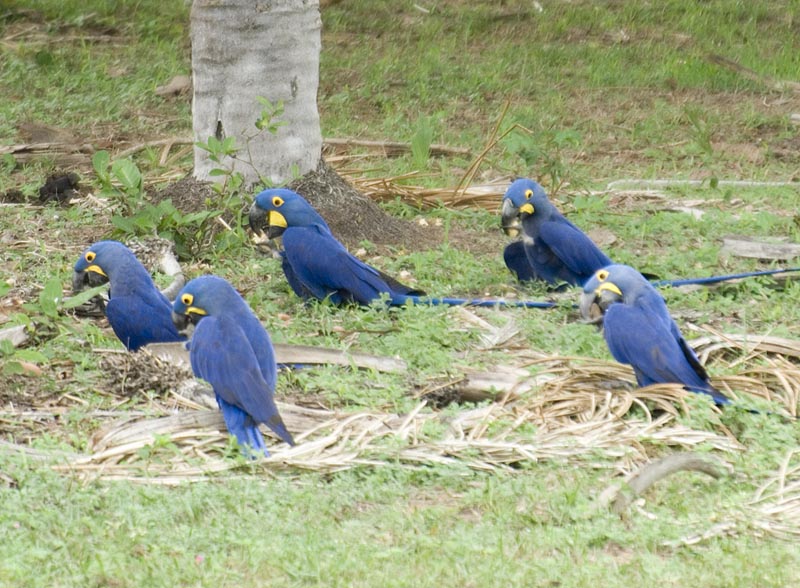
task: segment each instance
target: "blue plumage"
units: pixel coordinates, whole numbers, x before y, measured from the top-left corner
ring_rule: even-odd
[[[354,303],[366,305],[386,294],[391,304],[403,304],[408,298],[425,294],[400,283],[393,278],[357,259],[334,237],[325,221],[304,198],[289,189],[269,189],[258,194],[250,211],[250,226],[259,231],[266,217],[269,226],[268,235],[272,238],[282,235],[283,249],[282,267],[287,280],[295,293],[304,299],[328,299],[335,304]]]
[[[649,282],[634,268],[624,265],[610,265],[597,271],[585,284],[581,307],[584,318],[591,318],[591,308],[596,305],[604,314],[602,321],[604,337],[612,355],[619,362],[632,365],[638,384],[642,386],[659,383],[680,383],[692,392],[710,395],[716,404],[730,404],[730,400],[711,385],[707,374],[694,352],[682,336],[677,325],[670,315],[664,300]]]
[[[518,179],[511,184],[503,197],[502,210],[502,225],[507,234],[515,235],[519,233],[521,223],[521,241],[514,241],[505,248],[504,257],[507,267],[522,281],[537,279],[553,284],[565,282],[571,285],[582,285],[599,269],[613,262],[577,227],[565,218],[549,201],[542,187],[531,179]]]
[[[99,241],[85,250],[74,266],[73,289],[77,291],[83,288],[86,284],[95,285],[108,282],[110,286],[108,303],[105,310],[107,318],[115,334],[129,350],[135,351],[148,343],[182,341],[186,338],[179,334],[171,319],[171,303],[156,287],[149,273],[126,246],[116,241]]]
[[[274,393],[277,377],[277,369],[272,343],[267,332],[245,301],[229,283],[220,277],[208,275],[191,280],[179,293],[173,305],[173,320],[180,329],[190,322],[196,324],[190,346],[190,360],[194,374],[209,383],[213,388],[229,432],[235,436],[240,444],[258,452],[269,455],[257,424],[264,423],[284,441],[293,446],[294,440],[283,423],[274,400]]]

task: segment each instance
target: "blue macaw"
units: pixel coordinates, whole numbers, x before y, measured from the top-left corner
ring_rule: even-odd
[[[266,219],[268,226],[267,234],[269,238],[283,237],[282,267],[287,280],[295,293],[304,299],[330,299],[334,304],[355,303],[367,305],[384,294],[388,295],[390,304],[402,304],[410,297],[425,295],[421,291],[405,286],[393,278],[363,262],[348,252],[344,246],[335,238],[324,220],[303,197],[288,189],[268,189],[257,195],[249,213],[250,226],[256,232],[260,232]]]
[[[504,194],[502,204],[502,226],[507,235],[516,236],[521,233],[521,240],[510,243],[505,249],[504,256],[507,267],[522,281],[539,279],[554,284],[564,281],[571,285],[582,285],[599,269],[613,262],[577,227],[565,218],[548,199],[542,187],[535,181],[523,178],[513,182]]]
[[[286,443],[294,446],[294,440],[284,424],[274,400],[277,371],[274,350],[268,333],[245,301],[227,281],[217,276],[207,275],[192,280],[184,286],[174,301],[172,319],[180,331],[190,324],[195,325],[190,345],[190,362],[195,376],[206,381],[212,386],[227,427],[243,447],[269,455],[257,424],[264,423]]]
[[[731,404],[731,400],[711,385],[708,375],[693,350],[682,336],[677,325],[670,315],[663,298],[640,272],[629,266],[615,264],[599,269],[585,284],[580,306],[583,317],[597,323],[601,320],[598,315],[602,315],[603,334],[612,356],[618,361],[632,366],[639,386],[660,383],[681,383],[690,391],[709,395],[717,405]]]
[[[109,282],[109,299],[105,310],[106,316],[114,332],[127,349],[134,351],[149,343],[182,341],[187,338],[180,334],[171,320],[171,303],[157,288],[148,272],[131,250],[118,241],[99,241],[86,249],[74,265],[73,290],[77,292],[87,286],[96,286]]]

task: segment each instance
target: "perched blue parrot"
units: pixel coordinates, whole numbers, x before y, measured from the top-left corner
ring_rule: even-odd
[[[274,351],[269,335],[245,301],[229,283],[220,277],[207,275],[192,280],[181,290],[173,304],[172,320],[180,331],[190,324],[196,325],[190,344],[190,362],[195,376],[208,382],[213,388],[229,432],[234,435],[240,444],[265,455],[269,455],[257,424],[264,423],[286,443],[293,445],[294,441],[281,418],[274,400],[274,393],[277,377],[277,369]]]
[[[118,241],[99,241],[86,249],[75,264],[73,278],[73,290],[77,292],[88,286],[94,287],[109,282],[109,300],[105,309],[106,316],[114,332],[127,349],[134,351],[149,343],[182,341],[187,339],[177,331],[171,319],[172,304],[157,288],[148,272],[131,250]]]
[[[504,257],[507,267],[522,281],[539,279],[554,284],[565,282],[571,285],[582,285],[599,269],[613,262],[578,228],[564,217],[548,199],[542,187],[531,179],[518,179],[510,185],[503,197],[502,212],[502,226],[507,235],[516,236],[521,233],[521,241],[512,242],[505,248]]]
[[[330,299],[334,304],[355,303],[367,305],[385,293],[388,297],[390,304],[403,304],[408,298],[424,295],[421,291],[405,286],[393,278],[363,262],[348,252],[344,246],[334,237],[325,221],[303,197],[288,189],[268,189],[257,195],[249,213],[250,227],[259,233],[267,220],[267,234],[269,238],[283,237],[282,267],[287,280],[295,293],[304,299]]]
[[[694,352],[682,336],[677,325],[670,315],[664,300],[651,284],[635,269],[626,265],[610,265],[599,270],[585,283],[580,307],[583,317],[598,323],[602,314],[603,334],[612,356],[618,361],[632,366],[639,386],[645,386],[657,383],[681,383],[690,391],[710,395],[717,405],[731,404],[731,400],[711,385],[707,373]]]

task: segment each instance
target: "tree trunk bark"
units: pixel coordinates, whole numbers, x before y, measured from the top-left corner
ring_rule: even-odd
[[[321,154],[322,140],[317,104],[321,39],[321,22],[318,0],[194,0],[191,16],[193,87],[193,128],[195,140],[206,143],[211,136],[221,140],[234,135],[240,161],[225,157],[221,165],[209,159],[209,152],[196,147],[194,151],[194,177],[205,182],[214,178],[209,173],[215,168],[234,169],[244,174],[247,187],[264,178],[275,185],[283,185],[294,177],[315,170]],[[285,110],[278,120],[287,123],[278,128],[276,134],[257,130],[256,123],[263,108],[257,97],[265,98],[275,105],[282,100]]]

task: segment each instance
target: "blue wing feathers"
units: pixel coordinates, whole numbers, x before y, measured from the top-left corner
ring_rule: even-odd
[[[252,345],[244,331],[232,318],[210,316],[200,321],[192,337],[192,351],[190,357],[193,370],[197,376],[209,382],[221,401],[238,409],[248,416],[252,425],[245,419],[240,426],[235,420],[237,428],[255,427],[257,423],[265,423],[285,442],[293,445],[293,439],[279,415],[273,396],[275,379],[268,381],[262,372],[262,366]],[[237,435],[241,442],[247,443],[246,434],[244,440]],[[229,416],[234,413],[229,408]]]
[[[330,234],[320,232],[316,227],[290,227],[282,234],[286,260],[291,269],[291,276],[303,287],[292,289],[310,292],[315,297],[321,299],[328,297],[335,303],[354,302],[367,305],[386,292],[394,303],[402,303],[406,294],[391,287],[382,277],[380,273],[351,254]],[[410,292],[411,288],[403,287]]]
[[[728,398],[714,389],[696,356],[679,332],[677,326],[664,308],[653,305],[646,307],[637,305],[613,304],[608,308],[603,321],[604,336],[612,355],[616,360],[633,366],[639,386],[644,386],[657,383],[673,382],[682,383],[691,391],[708,394],[719,404],[729,403]]]
[[[153,285],[153,292],[136,296],[111,297],[106,308],[106,316],[116,335],[130,351],[135,351],[148,343],[181,341],[186,339],[183,335],[179,334],[171,319],[171,304]]]
[[[538,277],[527,257],[525,250],[525,244],[521,241],[514,241],[506,246],[504,250],[504,260],[506,265],[519,281],[523,282],[537,279]]]
[[[577,227],[562,217],[557,221],[541,223],[540,232],[541,239],[553,252],[555,256],[565,267],[570,278],[577,284],[581,285],[599,269],[612,263],[610,259]]]

